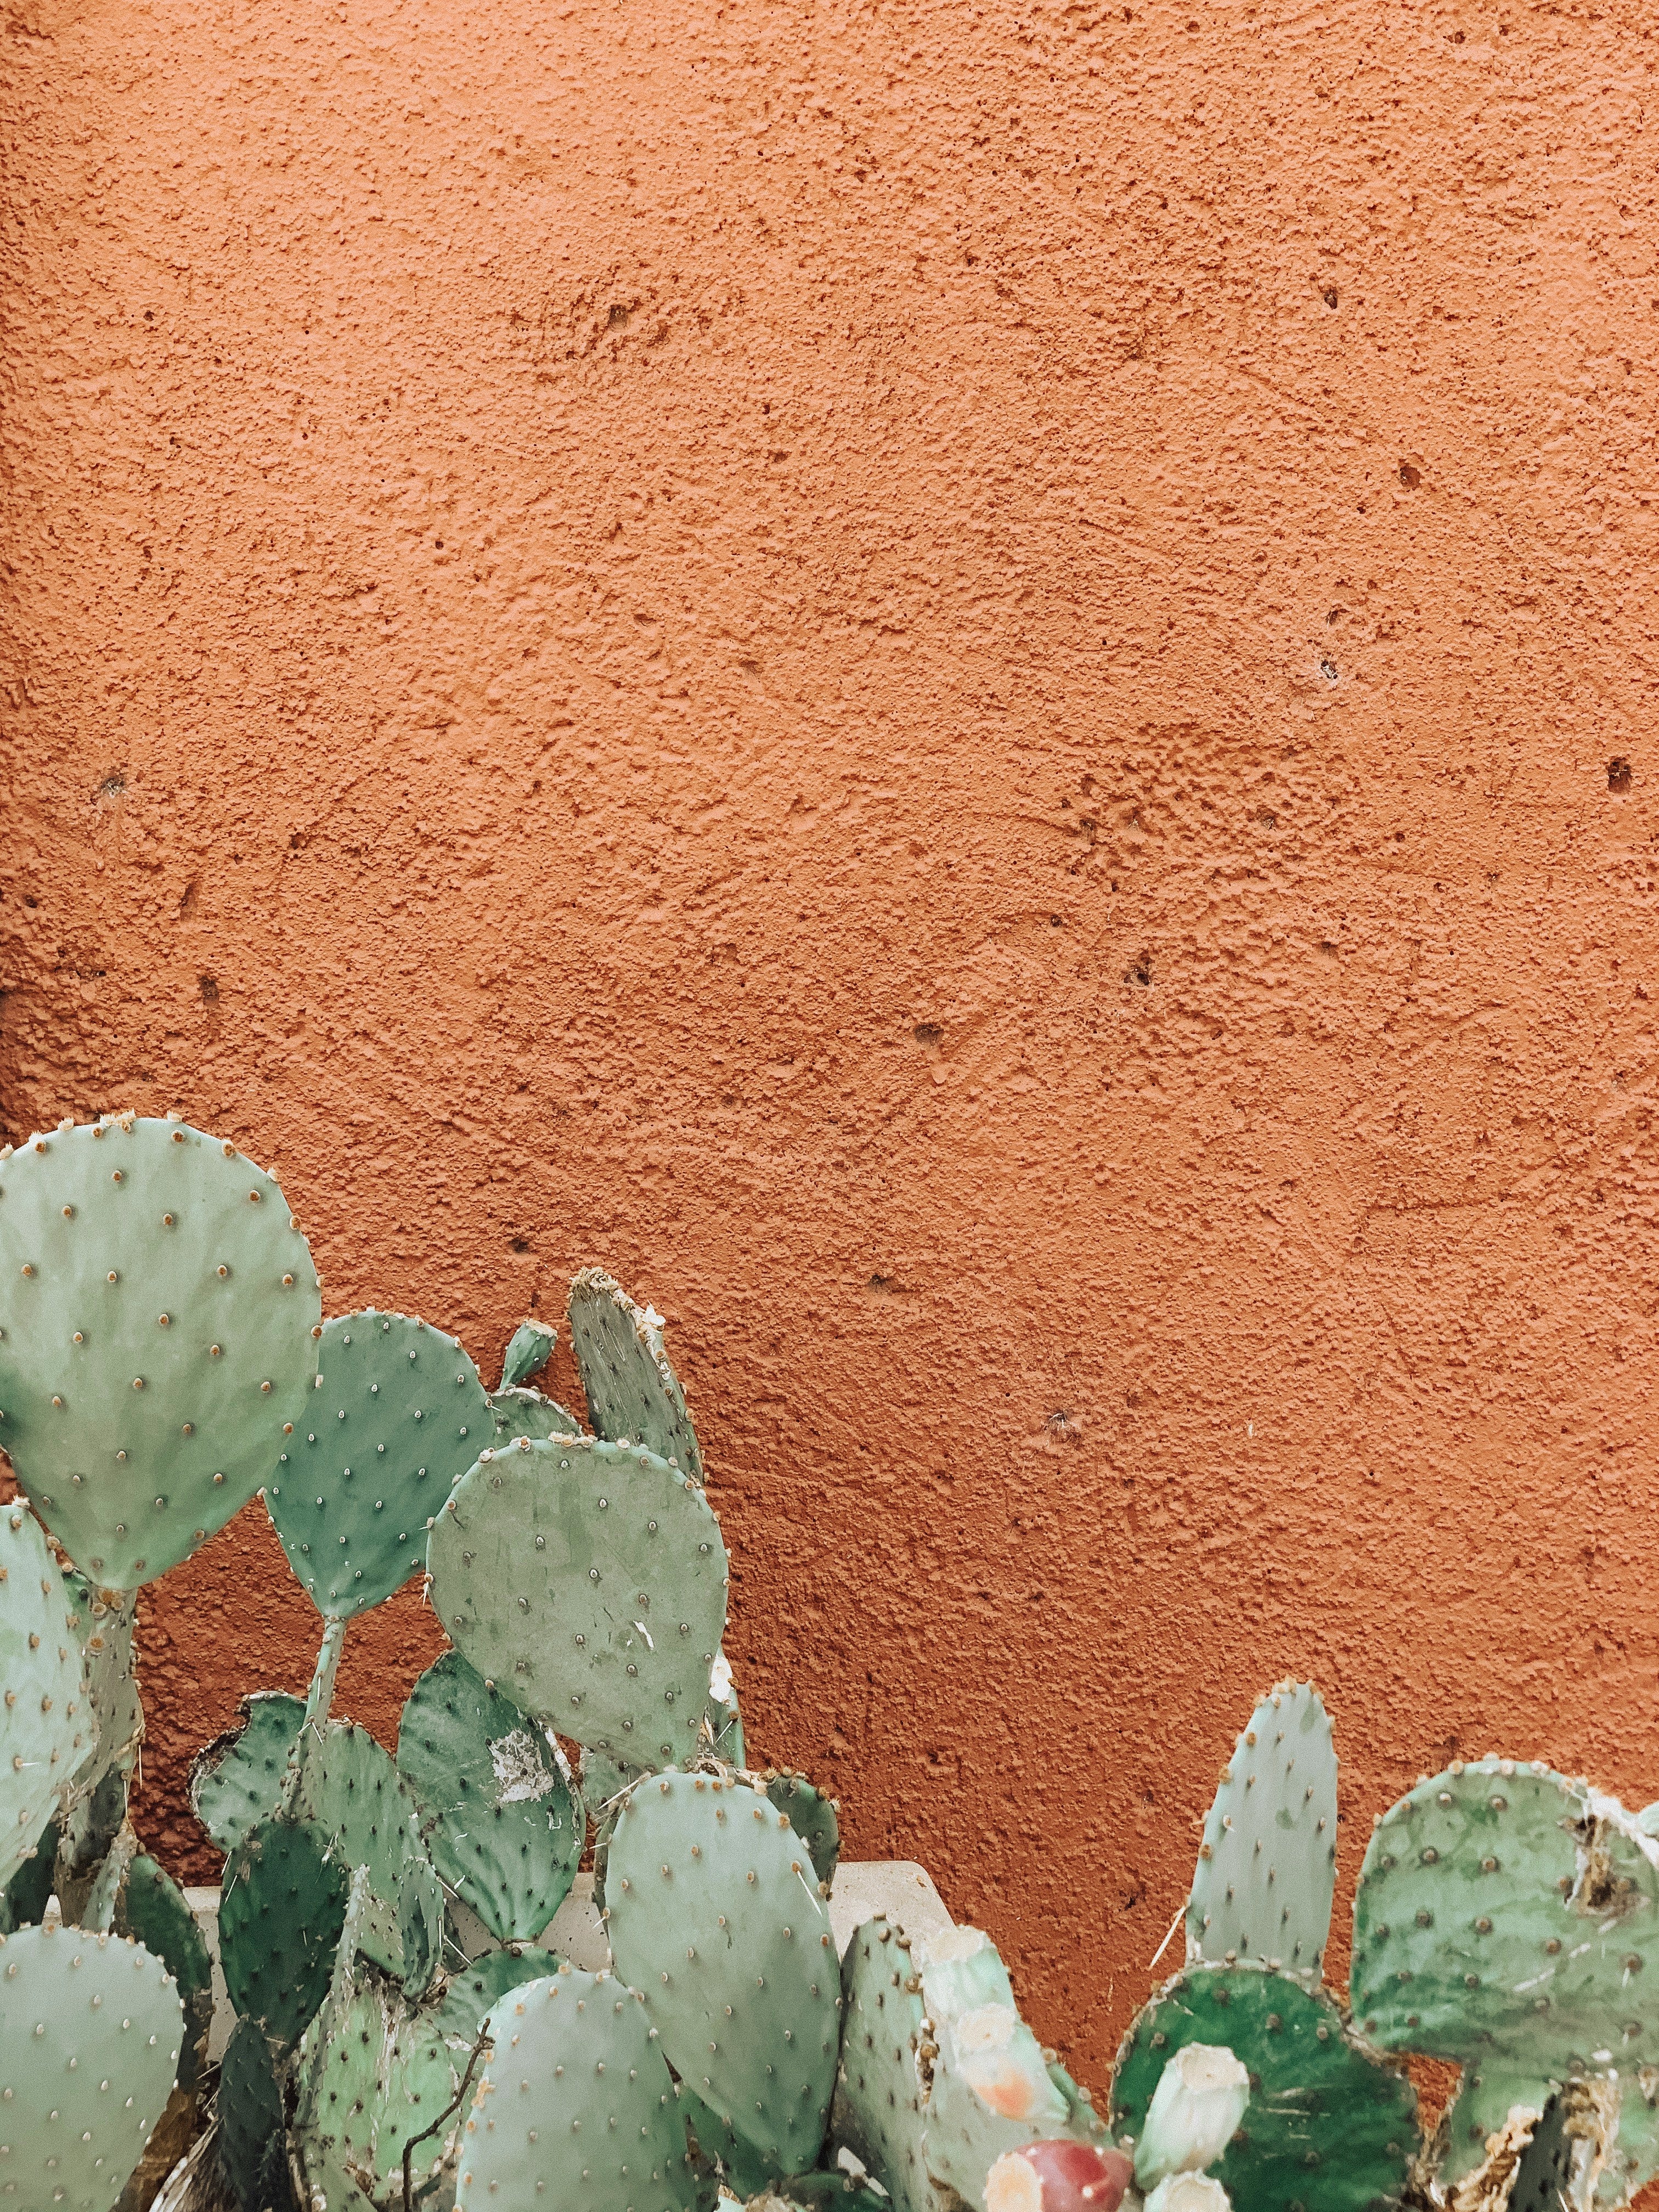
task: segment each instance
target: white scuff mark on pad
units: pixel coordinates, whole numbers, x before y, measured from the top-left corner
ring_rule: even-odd
[[[489,1748],[497,1785],[497,1803],[504,1804],[544,1798],[554,1790],[557,1778],[543,1760],[536,1739],[526,1726],[490,1742]]]

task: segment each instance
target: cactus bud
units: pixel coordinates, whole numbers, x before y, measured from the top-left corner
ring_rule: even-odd
[[[1167,2176],[1198,2172],[1220,2157],[1240,2124],[1249,2099],[1249,2070],[1230,2048],[1192,2043],[1175,2052],[1164,2069],[1152,2099],[1134,2160],[1135,2178],[1142,2189],[1151,2189]],[[1195,2199],[1193,2204],[1168,2208],[1168,2212],[1206,2212]]]
[[[986,2212],[1115,2212],[1132,2179],[1130,2160],[1118,2151],[1102,2151],[1069,2138],[1039,2142],[1000,2156],[990,2167],[985,2185]]]

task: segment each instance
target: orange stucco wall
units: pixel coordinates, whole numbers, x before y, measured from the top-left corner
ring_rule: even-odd
[[[66,1112],[177,1107],[276,1165],[314,1242],[334,1311],[372,1300],[457,1329],[489,1374],[522,1312],[556,1313],[574,1266],[600,1261],[668,1315],[737,1565],[732,1645],[755,1747],[835,1784],[855,1853],[917,1856],[1011,1953],[1037,2025],[1097,2084],[1183,1887],[1215,1771],[1258,1686],[1293,1669],[1325,1688],[1346,1766],[1345,1886],[1374,1808],[1458,1750],[1547,1753],[1640,1802],[1659,1790],[1654,1542],[1656,837],[1656,43],[1642,6],[876,1],[3,0],[3,819],[0,1106],[10,1136]],[[258,1682],[303,1683],[315,1627],[256,1508],[146,1601],[145,1832],[177,1868],[210,1871],[181,1796],[187,1755]],[[415,1590],[351,1634],[340,1702],[385,1731],[437,1635]]]

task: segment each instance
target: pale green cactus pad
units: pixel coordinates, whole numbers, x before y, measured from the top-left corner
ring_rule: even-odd
[[[284,2102],[276,2078],[270,2045],[256,2022],[244,2018],[235,2024],[222,2057],[217,2098],[217,2164],[221,2179],[241,2212],[287,2212],[291,2200],[287,2169]]]
[[[584,1434],[582,1424],[562,1405],[532,1389],[515,1388],[493,1394],[489,1402],[497,1444],[521,1436],[539,1439]]]
[[[502,1373],[497,1395],[523,1386],[545,1367],[556,1346],[556,1328],[534,1318],[526,1318],[515,1331],[504,1353]]]
[[[104,1587],[134,1589],[175,1566],[221,1528],[267,1478],[284,1422],[304,1419],[315,1373],[321,1297],[308,1249],[273,1177],[235,1150],[181,1122],[124,1117],[36,1136],[0,1166],[0,1280],[6,1283],[7,1328],[0,1344],[0,1437],[25,1488],[81,1569]]]
[[[0,1509],[0,1889],[29,1857],[71,1777],[96,1738],[82,1669],[80,1626],[52,1553],[34,1518],[18,1503]]]
[[[113,1905],[114,1932],[135,1941],[162,1962],[175,1983],[184,2012],[178,2079],[182,2088],[195,2089],[205,2065],[213,2013],[212,1962],[204,1938],[185,1898],[177,1884],[151,1857],[138,1854],[127,1867]]]
[[[1159,2078],[1173,2051],[1192,2043],[1231,2049],[1250,2074],[1250,2096],[1242,2127],[1212,2171],[1236,2205],[1271,2212],[1378,2212],[1404,2201],[1419,2142],[1413,2093],[1403,2073],[1385,2063],[1358,2040],[1333,2000],[1291,1975],[1241,1964],[1188,1968],[1161,1988],[1141,2011],[1119,2048],[1113,2081],[1110,2135],[1124,2148],[1138,2139]]]
[[[285,2049],[296,2044],[328,1989],[347,1904],[349,1876],[341,1862],[330,1855],[327,1832],[308,1822],[273,1820],[252,1829],[234,1850],[226,1868],[218,1919],[222,1968],[230,2000],[238,2014],[258,2024],[272,2043]]]
[[[726,1558],[717,1521],[699,1488],[651,1451],[586,1438],[518,1442],[486,1455],[461,1479],[430,1534],[431,1601],[455,1644],[476,1668],[524,1710],[577,1741],[643,1767],[694,1753],[726,1613]]]
[[[404,1981],[413,1996],[423,1992],[440,1959],[445,1904],[442,1889],[422,1838],[419,1806],[391,1758],[367,1731],[349,1723],[330,1722],[321,1731],[307,1727],[301,1747],[300,1785],[291,1810],[298,1818],[313,1822],[327,1839],[330,1853],[349,1870],[366,1869],[371,1893],[358,1937],[363,1954]]]
[[[459,1653],[450,1651],[421,1676],[405,1705],[398,1732],[398,1765],[418,1802],[425,1844],[438,1874],[500,1942],[534,1942],[544,1932],[574,1881],[586,1839],[586,1812],[557,1749],[520,1710],[483,1680]]]
[[[243,1723],[209,1743],[197,1756],[189,1780],[191,1806],[218,1848],[228,1854],[234,1850],[251,1828],[270,1816],[276,1808],[288,1765],[305,1712],[304,1700],[284,1692],[257,1693],[242,1700]]]
[[[176,1989],[161,1962],[139,1945],[73,1927],[25,1929],[0,1942],[0,2183],[27,2212],[62,2206],[68,2212],[111,2212],[170,2095],[179,2057],[183,2012]]]
[[[927,2175],[924,2107],[930,2078],[931,2044],[926,2060],[921,2048],[928,2040],[928,2025],[908,1942],[902,1929],[878,1915],[855,1929],[842,1966],[844,2021],[831,2123],[833,2145],[848,2147],[888,2191],[897,2212],[935,2212],[939,2195]]]
[[[424,1566],[428,1528],[457,1478],[495,1438],[496,1423],[473,1363],[455,1339],[417,1319],[370,1309],[326,1322],[319,1345],[317,1386],[305,1414],[286,1437],[264,1489],[265,1504],[294,1571],[325,1618],[345,1620],[381,1602]]]
[[[127,1784],[137,1765],[144,1729],[134,1648],[137,1593],[94,1593],[77,1574],[64,1577],[73,1602],[70,1618],[82,1636],[87,1695],[94,1724],[88,1749],[64,1793],[58,1868],[66,1918],[78,1918],[82,1888],[118,1833],[127,1812]]]
[[[638,1784],[618,1817],[611,1842],[605,1893],[612,1954],[618,1972],[643,1991],[647,2014],[679,2078],[780,2177],[811,2169],[823,2138],[835,2081],[842,1999],[838,1962],[811,1859],[787,1821],[758,1791],[716,1776],[669,1771]]]
[[[704,1715],[704,1731],[700,1741],[709,1754],[738,1771],[746,1766],[745,1738],[738,1696],[728,1661],[722,1650],[716,1653]]]
[[[693,2182],[672,2080],[637,1993],[609,1974],[588,1975],[568,1966],[503,1997],[489,2016],[493,2053],[461,2137],[456,2212],[544,2204],[564,2212],[691,2212]]]
[[[1659,2026],[1646,1985],[1659,1971],[1659,1874],[1653,1845],[1620,1805],[1543,1765],[1490,1759],[1462,1764],[1419,1784],[1379,1820],[1358,1877],[1352,1985],[1355,2019],[1379,2047],[1454,2059],[1466,2069],[1449,2119],[1441,2178],[1453,2180],[1483,2163],[1486,2143],[1516,2104],[1540,2112],[1565,2079],[1614,2075],[1634,2088],[1644,2071],[1659,2065]],[[1615,2163],[1622,2173],[1643,2130],[1632,2095],[1632,2128]]]
[[[571,1284],[568,1309],[574,1350],[592,1425],[597,1435],[612,1442],[642,1444],[700,1483],[702,1479],[702,1460],[683,1389],[664,1351],[661,1317],[650,1309],[641,1309],[607,1273],[592,1267],[580,1271]]]
[[[1308,1685],[1285,1680],[1262,1698],[1238,1740],[1205,1824],[1187,1915],[1188,1962],[1249,1960],[1318,1979],[1329,1925],[1335,1870],[1337,1768],[1330,1723],[1317,1692]]]
[[[836,1802],[818,1790],[805,1775],[791,1770],[767,1769],[763,1775],[744,1777],[753,1786],[762,1789],[775,1809],[787,1817],[793,1830],[805,1845],[819,1881],[831,1882],[839,1856],[839,1834]]]

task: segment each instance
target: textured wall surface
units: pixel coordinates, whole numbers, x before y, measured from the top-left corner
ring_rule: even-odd
[[[732,1651],[755,1746],[838,1786],[854,1852],[916,1856],[1009,1949],[1039,2028],[1097,2082],[1180,1898],[1215,1771],[1260,1685],[1294,1669],[1324,1687],[1346,1765],[1345,1895],[1374,1808],[1455,1752],[1546,1753],[1639,1802],[1659,1792],[1654,1542],[1656,845],[1655,40],[1640,6],[892,0],[0,0],[3,245],[0,1113],[12,1138],[65,1112],[176,1107],[276,1165],[315,1244],[333,1311],[373,1300],[458,1330],[489,1373],[522,1312],[556,1313],[574,1265],[600,1261],[668,1316],[737,1565]],[[181,1796],[187,1753],[256,1682],[304,1683],[316,1628],[256,1507],[144,1604],[151,1738],[140,1820],[175,1867],[210,1871]],[[438,1636],[416,1588],[350,1635],[340,1703],[385,1731]]]

